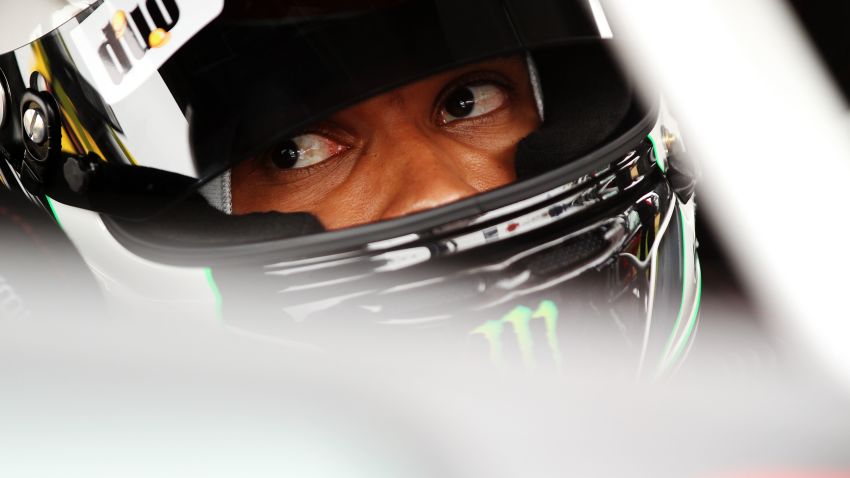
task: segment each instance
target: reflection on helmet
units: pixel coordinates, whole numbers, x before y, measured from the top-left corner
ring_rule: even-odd
[[[113,277],[162,274],[160,263],[204,270],[227,325],[330,350],[357,351],[362,333],[397,351],[437,342],[442,353],[556,369],[580,367],[587,355],[625,358],[626,374],[674,371],[689,348],[698,318],[701,283],[693,227],[693,180],[672,154],[681,153],[658,139],[674,128],[660,100],[643,104],[609,52],[610,30],[597,3],[562,0],[525,2],[416,0],[337,5],[332,2],[200,2],[172,0],[123,11],[108,2],[97,3],[68,23],[27,46],[0,57],[4,122],[0,124],[0,181],[78,222],[62,221],[83,252],[100,248],[87,259]],[[102,250],[122,251],[107,261]],[[107,226],[92,233],[91,221]],[[38,116],[42,137],[33,134]]]

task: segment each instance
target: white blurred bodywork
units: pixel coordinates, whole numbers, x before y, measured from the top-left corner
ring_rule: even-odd
[[[607,0],[605,4],[613,26],[623,40],[622,58],[644,79],[660,86],[681,124],[686,125],[687,145],[705,173],[700,184],[700,198],[710,204],[712,225],[733,256],[736,265],[771,323],[781,328],[781,336],[799,339],[850,385],[850,325],[846,303],[846,271],[850,269],[850,257],[841,252],[849,230],[842,206],[847,202],[846,189],[832,184],[832,180],[850,177],[850,137],[847,133],[847,108],[785,4],[767,0],[731,1]]]

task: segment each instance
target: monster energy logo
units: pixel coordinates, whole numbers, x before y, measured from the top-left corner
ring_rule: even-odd
[[[536,368],[534,344],[532,333],[532,323],[541,323],[545,328],[545,333],[548,349],[556,366],[560,369],[562,360],[557,337],[558,307],[552,300],[545,300],[540,303],[536,310],[523,306],[517,306],[499,320],[490,320],[475,329],[470,333],[483,335],[489,344],[491,360],[497,364],[503,363],[503,356],[504,332],[507,326],[512,330],[526,368]]]

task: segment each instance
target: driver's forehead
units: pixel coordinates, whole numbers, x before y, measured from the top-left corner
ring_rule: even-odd
[[[342,121],[356,117],[361,120],[366,120],[377,123],[381,120],[391,120],[402,121],[406,118],[412,120],[408,115],[427,113],[429,109],[437,108],[439,99],[450,89],[461,85],[465,82],[488,81],[504,82],[509,89],[530,89],[528,69],[526,59],[519,54],[480,62],[437,73],[427,77],[376,95],[332,114],[323,121]]]

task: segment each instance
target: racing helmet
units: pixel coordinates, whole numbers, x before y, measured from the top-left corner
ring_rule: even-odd
[[[42,205],[64,229],[104,287],[119,302],[198,306],[205,304],[228,325],[284,340],[330,348],[364,347],[351,332],[368,330],[369,343],[392,344],[400,350],[433,336],[442,349],[530,366],[571,367],[576,351],[623,356],[641,373],[668,373],[677,367],[691,345],[698,320],[701,283],[694,231],[694,176],[687,164],[677,128],[658,92],[640,94],[613,54],[614,35],[597,0],[405,0],[241,2],[226,0],[97,0],[60,26],[0,58],[0,183]],[[294,141],[328,118],[423,81],[502,59],[520,65],[536,116],[534,127],[510,146],[510,181],[378,220],[352,220],[335,227],[314,210],[269,207],[236,211],[237,190],[260,196],[254,183],[240,184],[239,168],[260,162],[291,170],[314,149]],[[454,122],[497,96],[485,80],[476,78],[440,97]],[[386,185],[378,181],[344,199],[369,202]],[[285,199],[296,192],[275,187],[274,194]],[[409,171],[400,188],[420,173]]]

